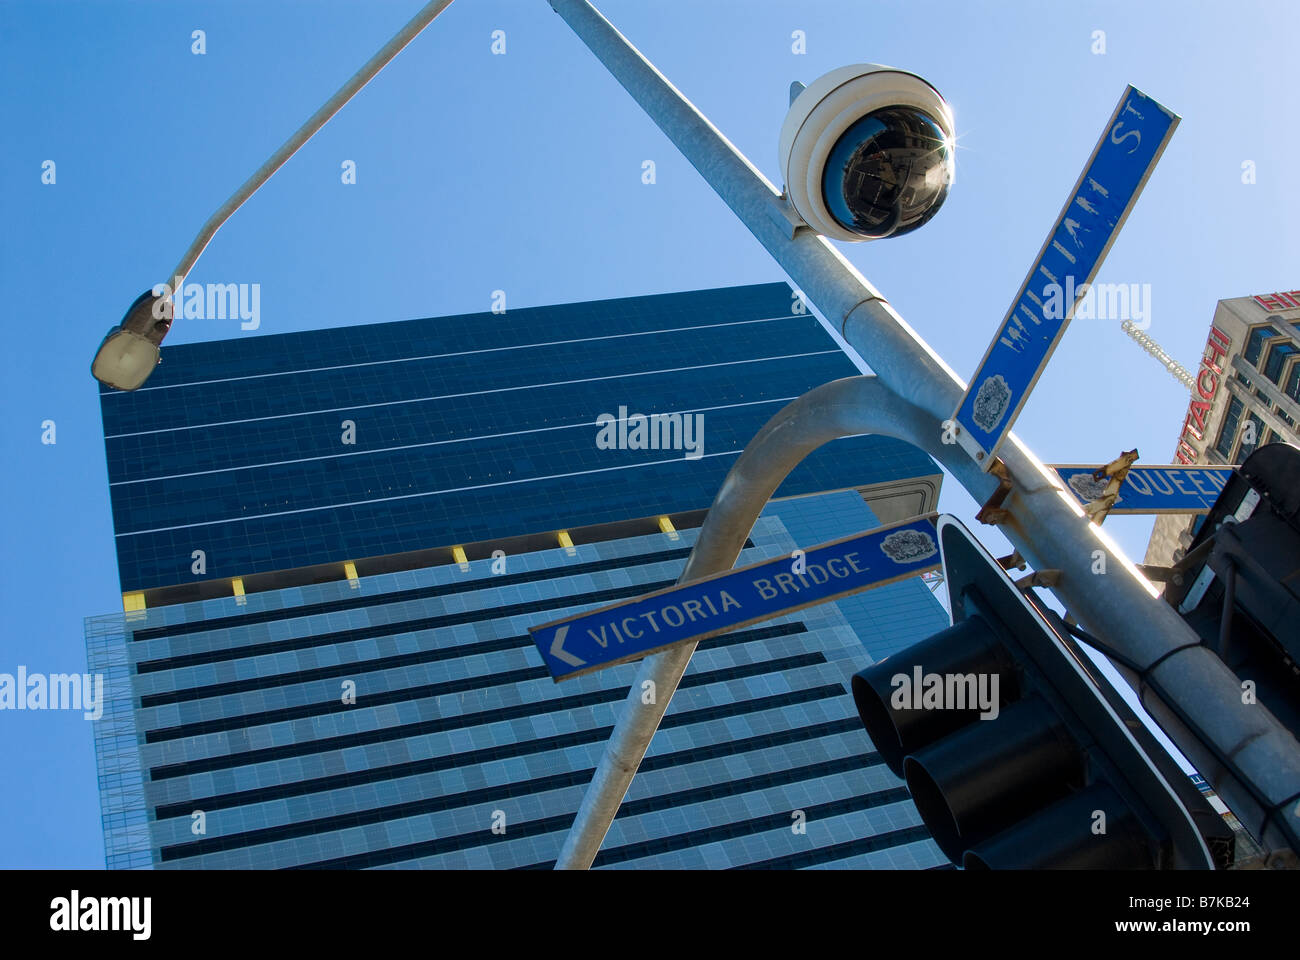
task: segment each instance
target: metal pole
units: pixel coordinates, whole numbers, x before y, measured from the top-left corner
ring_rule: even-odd
[[[1012,434],[1000,452],[1013,486],[1004,506],[1012,518],[1000,528],[1035,569],[1061,571],[1055,594],[1087,629],[1146,670],[1137,685],[1142,704],[1265,847],[1300,846],[1300,821],[1291,810],[1300,798],[1300,744],[1263,705],[1242,703],[1240,681],[1194,634],[1102,530],[1087,521],[1077,503],[1059,487],[1042,463]],[[897,436],[931,453],[981,503],[998,484],[955,445],[940,444],[941,424],[956,408],[966,386],[851,264],[824,240],[807,229],[793,229],[777,189],[586,0],[548,0],[554,9],[678,148],[824,316],[869,363],[883,386],[919,412]],[[647,706],[631,696],[556,866],[589,866],[667,704],[661,695],[660,704]],[[639,681],[654,674],[675,686],[691,654],[674,650],[646,659]],[[709,512],[717,511],[740,489],[732,471]],[[695,551],[713,553],[707,521]]]
[[[269,158],[239,188],[205,223],[167,280],[179,284],[189,273],[206,247],[222,224],[340,109],[450,4],[453,0],[431,0],[347,81]]]
[[[887,389],[875,376],[865,376],[832,381],[804,394],[780,410],[753,438],[729,473],[706,516],[697,541],[678,582],[686,583],[732,568],[760,512],[785,478],[811,451],[836,438],[861,434],[926,435],[927,416]],[[557,861],[557,868],[589,868],[696,648],[693,642],[644,658],[624,708]],[[654,683],[654,703],[643,705],[641,695],[646,680]],[[591,824],[590,829],[578,829],[577,824]]]

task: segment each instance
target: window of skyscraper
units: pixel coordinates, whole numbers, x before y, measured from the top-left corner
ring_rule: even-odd
[[[1266,325],[1253,328],[1243,353],[1244,361],[1256,366],[1265,339],[1279,336],[1279,331],[1272,326]]]
[[[1219,438],[1214,448],[1226,460],[1230,455],[1236,435],[1238,425],[1243,408],[1242,402],[1234,396],[1230,402],[1229,407],[1225,415]]]
[[[1263,422],[1256,414],[1252,413],[1247,419],[1254,425],[1253,431],[1242,430],[1242,441],[1238,453],[1237,462],[1241,463],[1257,449],[1264,441],[1265,428]],[[1254,439],[1254,443],[1246,443],[1252,436]]]
[[[1280,384],[1282,371],[1287,362],[1299,352],[1300,348],[1290,341],[1283,341],[1272,346],[1264,363],[1264,375],[1275,384]]]

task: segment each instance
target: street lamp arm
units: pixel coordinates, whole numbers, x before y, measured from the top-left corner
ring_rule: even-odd
[[[168,283],[184,280],[223,223],[317,132],[435,18],[450,4],[453,0],[431,0],[396,34],[350,78],[269,158],[243,184],[206,222],[167,279]]]
[[[107,386],[126,391],[139,389],[161,361],[160,344],[170,329],[174,314],[174,299],[202,253],[224,222],[339,110],[443,10],[452,0],[431,0],[323,105],[263,164],[242,185],[205,223],[172,272],[161,285],[155,285],[132,304],[123,320],[103,340],[91,364],[92,375]]]

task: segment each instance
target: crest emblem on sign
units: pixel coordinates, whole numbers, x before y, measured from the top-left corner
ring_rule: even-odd
[[[1100,499],[1104,496],[1109,482],[1110,477],[1104,477],[1100,480],[1095,479],[1091,474],[1081,473],[1071,477],[1068,482],[1073,491],[1083,500],[1090,502]]]
[[[973,402],[972,418],[977,425],[987,433],[992,433],[1007,412],[1012,394],[1011,389],[1007,382],[999,373],[986,379],[980,386]]]
[[[904,529],[889,534],[880,542],[880,548],[887,557],[896,563],[903,564],[911,563],[931,557],[939,551],[934,540],[927,532],[913,529]]]

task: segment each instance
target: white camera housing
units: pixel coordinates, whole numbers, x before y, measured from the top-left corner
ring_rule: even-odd
[[[793,101],[782,126],[779,142],[779,162],[789,201],[801,218],[816,232],[829,238],[854,242],[877,238],[848,229],[834,216],[825,201],[823,184],[827,161],[844,134],[860,120],[878,111],[894,107],[922,114],[941,130],[945,144],[950,145],[955,134],[951,108],[936,89],[916,74],[877,64],[855,64],[833,70],[807,86]],[[952,152],[949,145],[941,162],[927,172],[927,180],[945,179],[942,192],[924,215],[897,224],[894,233],[917,227],[937,209],[952,178]]]

